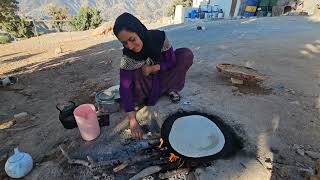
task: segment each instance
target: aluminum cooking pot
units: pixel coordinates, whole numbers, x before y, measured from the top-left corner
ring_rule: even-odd
[[[120,105],[115,97],[115,94],[110,94],[108,90],[103,90],[105,91],[98,92],[95,97],[96,104],[98,108],[98,111],[102,113],[108,113],[108,114],[116,112],[120,110]]]

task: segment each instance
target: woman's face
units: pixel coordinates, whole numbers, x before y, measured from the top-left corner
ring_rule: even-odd
[[[137,33],[128,31],[127,30],[123,30],[119,32],[118,36],[117,36],[119,40],[124,46],[126,48],[134,52],[134,53],[138,53],[142,50],[143,46],[143,43],[139,36],[138,37]]]

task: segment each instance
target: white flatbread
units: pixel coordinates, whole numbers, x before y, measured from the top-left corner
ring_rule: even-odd
[[[120,97],[119,88],[120,90],[120,85],[115,85],[117,86],[113,86],[109,88],[105,91],[105,95],[106,94],[109,96],[113,96],[115,99],[119,99]]]
[[[169,136],[169,141],[173,149],[179,153],[185,156],[194,158],[214,155],[222,150],[224,146],[225,142],[225,138],[223,134],[216,124],[207,118],[202,116],[196,115],[188,116],[178,118],[173,124]]]

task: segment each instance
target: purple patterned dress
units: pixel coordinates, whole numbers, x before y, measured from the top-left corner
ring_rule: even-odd
[[[121,102],[122,108],[127,112],[135,111],[134,110],[135,105],[142,104],[149,106],[155,105],[159,97],[172,91],[178,92],[182,90],[184,86],[185,82],[186,73],[191,66],[193,62],[193,54],[191,50],[187,48],[181,48],[174,51],[172,47],[162,52],[160,60],[160,70],[157,74],[146,76],[144,76],[142,72],[142,68],[131,70],[120,69],[120,90]]]

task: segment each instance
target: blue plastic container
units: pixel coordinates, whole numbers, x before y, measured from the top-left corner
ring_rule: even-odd
[[[197,14],[197,10],[192,10],[191,13],[191,18],[194,19],[196,18],[198,13]]]
[[[254,15],[257,9],[258,1],[259,0],[247,0],[245,9],[244,13],[244,17],[249,17],[254,16]]]

